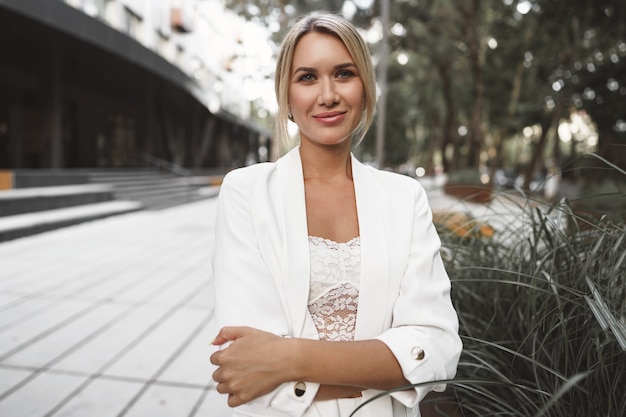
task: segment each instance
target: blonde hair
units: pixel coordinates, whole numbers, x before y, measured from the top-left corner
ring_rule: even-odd
[[[362,140],[373,121],[376,103],[376,80],[370,52],[365,42],[354,25],[344,18],[334,14],[326,13],[315,13],[302,18],[288,31],[283,40],[277,58],[275,77],[275,91],[278,104],[278,111],[275,122],[275,134],[280,143],[289,144],[290,140],[287,127],[289,114],[289,93],[290,75],[294,52],[299,41],[305,34],[313,32],[331,34],[341,40],[350,54],[353,60],[364,87],[365,103],[361,120],[353,134],[353,144],[357,145]]]

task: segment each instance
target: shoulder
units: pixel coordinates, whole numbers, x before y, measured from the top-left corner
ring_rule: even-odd
[[[240,199],[247,200],[254,200],[259,202],[263,202],[274,198],[282,193],[282,189],[291,189],[303,184],[301,164],[297,152],[291,151],[274,162],[263,162],[232,170],[225,175],[220,188],[220,195],[238,195]]]
[[[252,165],[234,169],[228,172],[224,177],[220,186],[218,197],[219,204],[229,206],[234,205],[246,207],[250,204],[251,199],[258,199],[260,195],[268,196],[267,187],[267,179],[274,168],[275,163],[259,163]]]
[[[292,150],[274,162],[263,162],[240,168],[235,169],[227,173],[223,180],[222,186],[241,186],[245,184],[254,187],[269,183],[271,178],[275,177],[278,171],[287,171],[287,176],[291,172],[301,167],[297,151]]]
[[[275,169],[275,163],[265,162],[244,167],[233,169],[226,174],[223,180],[222,186],[226,185],[226,186],[249,183],[250,182],[266,176]]]

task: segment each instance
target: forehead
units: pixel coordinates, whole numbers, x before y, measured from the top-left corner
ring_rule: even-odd
[[[353,63],[353,59],[343,41],[333,34],[315,32],[311,32],[302,36],[295,47],[292,65],[294,67],[305,66],[312,67],[326,63],[334,65],[341,63]]]

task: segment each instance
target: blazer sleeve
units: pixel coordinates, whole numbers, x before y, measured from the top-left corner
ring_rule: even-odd
[[[283,309],[284,303],[283,296],[263,257],[255,224],[255,216],[264,210],[269,210],[268,206],[258,207],[261,203],[255,197],[255,193],[264,193],[267,200],[267,188],[259,189],[258,184],[252,185],[251,179],[259,177],[255,173],[245,169],[230,172],[224,179],[219,193],[215,230],[215,245],[212,262],[215,290],[215,322],[218,329],[225,326],[249,326],[285,337],[289,337],[289,321]],[[252,414],[271,407],[276,416],[284,416],[297,417],[302,415],[313,401],[319,385],[307,383],[306,394],[300,397],[295,395],[294,383],[284,383],[273,391],[241,407],[242,411],[247,410]]]
[[[441,243],[432,221],[432,215],[425,192],[419,183],[415,182],[414,204],[409,255],[405,270],[401,279],[399,293],[393,308],[392,327],[376,338],[385,343],[392,352],[400,365],[406,379],[412,384],[454,378],[462,348],[462,344],[458,333],[458,318],[450,297],[451,284],[439,252]],[[407,407],[415,407],[430,390],[445,391],[445,383],[416,387],[412,390],[395,392],[391,395]]]

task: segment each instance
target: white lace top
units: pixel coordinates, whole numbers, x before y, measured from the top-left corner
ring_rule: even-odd
[[[311,279],[308,306],[321,340],[340,341],[352,341],[354,337],[360,282],[360,238],[356,237],[345,243],[338,243],[328,239],[310,236],[309,240],[311,264]]]

